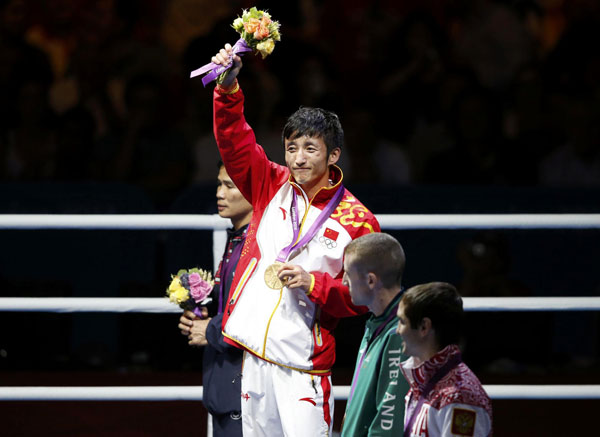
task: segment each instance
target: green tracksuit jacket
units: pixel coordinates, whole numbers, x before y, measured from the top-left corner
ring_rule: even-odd
[[[396,333],[397,321],[395,315],[402,292],[388,306],[381,316],[373,316],[367,321],[364,335],[360,346],[350,394],[346,409],[341,437],[376,436],[402,436],[404,420],[405,396],[409,388],[408,384],[402,374],[400,367],[400,363],[408,358],[401,353],[402,345],[401,337]],[[381,325],[384,325],[376,337],[373,336]]]

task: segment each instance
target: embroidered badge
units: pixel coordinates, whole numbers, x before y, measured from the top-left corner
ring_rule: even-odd
[[[459,408],[455,408],[453,411],[451,433],[460,436],[473,436],[475,428],[476,415],[474,411]]]
[[[336,231],[329,228],[326,228],[323,234],[319,239],[320,243],[324,245],[329,249],[335,248],[337,246],[337,242],[336,241],[340,233]]]
[[[323,235],[324,237],[329,239],[333,241],[336,241],[339,235],[339,232],[336,231],[329,228],[326,228]]]

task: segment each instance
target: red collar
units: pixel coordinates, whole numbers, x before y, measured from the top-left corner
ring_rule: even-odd
[[[334,195],[342,185],[343,175],[342,171],[337,165],[331,165],[329,168],[329,179],[333,184],[328,187],[323,187],[318,190],[313,199],[309,199],[312,205],[319,207],[324,206]],[[290,174],[289,181],[297,192],[301,195],[303,193],[299,185],[295,181],[294,179]]]
[[[403,364],[403,371],[407,376],[412,387],[421,390],[425,385],[437,371],[437,370],[443,366],[453,357],[460,354],[460,351],[457,345],[452,344],[447,346],[428,360],[416,367],[412,367],[412,359],[410,359]]]

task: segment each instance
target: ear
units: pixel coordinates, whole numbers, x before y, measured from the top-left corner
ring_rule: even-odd
[[[370,272],[367,275],[367,284],[372,291],[375,287],[378,281],[378,279],[376,275],[374,273]]]
[[[328,158],[328,163],[327,161],[328,166],[336,164],[340,157],[341,153],[341,149],[338,147],[336,147],[329,153]]]
[[[424,317],[419,325],[418,329],[419,333],[422,338],[426,337],[429,333],[433,332],[432,323],[430,318],[426,317]]]

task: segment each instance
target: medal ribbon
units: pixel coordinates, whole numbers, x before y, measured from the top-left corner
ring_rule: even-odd
[[[220,273],[220,284],[218,310],[218,314],[222,313],[224,309],[224,303],[227,296],[223,297],[225,288],[229,291],[231,283],[230,276],[232,272],[232,265],[238,263],[247,234],[248,227],[247,225],[241,236],[232,236],[225,249],[225,253],[222,259],[222,265]],[[233,248],[228,257],[227,253],[232,246]]]
[[[348,403],[351,401],[362,366],[364,360],[368,352],[369,348],[374,341],[381,333],[392,319],[396,316],[399,303],[392,308],[390,313],[384,322],[376,329],[374,333],[369,339],[363,353],[362,354],[359,362],[355,370],[355,375],[354,373],[350,394],[348,399]]]
[[[322,225],[332,213],[338,205],[342,198],[344,193],[344,188],[341,183],[335,195],[330,200],[326,206],[321,212],[315,221],[299,242],[298,240],[300,230],[297,206],[297,192],[293,189],[293,195],[291,212],[291,216],[293,231],[293,238],[291,244],[281,250],[276,259],[279,262],[285,262],[292,251],[297,248],[302,247],[311,241]]]
[[[447,363],[438,370],[426,384],[418,400],[417,404],[413,410],[409,419],[405,424],[403,436],[405,437],[409,437],[415,420],[422,407],[426,397],[429,393],[441,379],[462,362],[461,355],[457,354],[450,359]]]

